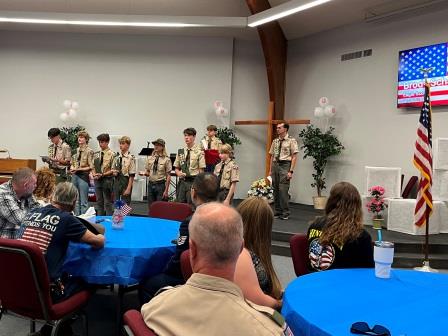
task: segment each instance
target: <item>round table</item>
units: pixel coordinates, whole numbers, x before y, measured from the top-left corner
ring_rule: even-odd
[[[112,229],[110,217],[96,217],[106,219],[102,223],[106,229],[105,235],[106,241],[103,249],[93,249],[89,245],[81,243],[70,243],[63,269],[74,276],[80,276],[90,284],[107,284],[130,285],[138,283],[142,278],[162,272],[170,257],[174,254],[175,246],[171,241],[177,238],[180,222],[148,217],[126,216],[124,224],[124,228],[120,230]]]
[[[340,336],[351,335],[350,328],[354,322],[367,322],[371,328],[376,324],[382,325],[390,330],[392,336],[403,336],[446,335],[448,327],[446,322],[448,314],[448,274],[440,274],[419,272],[410,270],[392,270],[391,279],[380,279],[375,277],[373,269],[339,269],[309,274],[298,278],[288,285],[285,292],[282,312],[295,335],[317,335],[335,335]]]

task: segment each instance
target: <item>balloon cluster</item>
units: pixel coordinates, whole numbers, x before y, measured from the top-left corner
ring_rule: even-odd
[[[329,104],[329,99],[326,97],[321,97],[319,100],[319,105],[321,106],[316,107],[314,111],[314,116],[317,118],[323,118],[325,117],[330,118],[334,116],[336,112],[336,110],[334,106]]]
[[[63,103],[65,110],[64,112],[60,114],[60,119],[64,121],[65,121],[69,119],[75,119],[77,115],[77,110],[79,107],[79,103],[75,101],[68,100],[64,100]]]
[[[214,104],[215,112],[217,117],[219,118],[228,117],[229,113],[227,109],[224,106],[224,105],[222,101],[215,101]]]

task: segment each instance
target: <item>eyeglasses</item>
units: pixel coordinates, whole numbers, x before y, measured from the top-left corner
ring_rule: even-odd
[[[350,329],[351,333],[356,334],[368,335],[377,336],[391,336],[390,331],[386,328],[380,325],[376,325],[375,324],[373,328],[370,328],[368,324],[365,322],[355,322],[357,323],[353,323]]]

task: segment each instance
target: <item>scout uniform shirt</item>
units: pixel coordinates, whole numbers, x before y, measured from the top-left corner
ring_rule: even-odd
[[[128,177],[136,174],[136,169],[135,158],[129,151],[123,154],[121,153],[117,153],[113,161],[113,169],[118,171],[120,176],[121,175]]]
[[[108,172],[112,169],[112,165],[115,154],[110,148],[107,148],[107,149],[96,152],[94,156],[94,161],[95,173],[98,173],[103,174]],[[109,176],[112,177],[112,175]]]
[[[70,146],[61,139],[58,143],[59,144],[50,144],[48,147],[48,156],[51,158],[55,158],[59,160],[64,160],[70,162],[71,158],[71,150]],[[56,170],[64,170],[68,167],[55,162],[50,162],[49,165],[50,168]]]
[[[287,134],[283,139],[277,138],[273,140],[269,153],[273,156],[273,161],[277,162],[278,161],[292,161],[292,155],[299,152],[297,141],[293,138]]]
[[[206,135],[203,138],[201,141],[200,146],[202,150],[219,150],[222,144],[222,141],[218,138],[215,136],[210,138],[210,137]]]
[[[200,173],[199,169],[203,169],[206,167],[204,155],[203,151],[201,150],[199,146],[195,144],[191,149],[186,147],[179,149],[174,163],[174,167],[179,169],[188,176],[195,176]],[[187,157],[189,159],[187,162]]]
[[[284,319],[279,313],[270,308],[259,306],[245,300],[241,289],[234,283],[225,279],[195,272],[188,280],[185,285],[165,290],[142,307],[141,312],[145,322],[158,336],[185,335],[212,335],[216,336],[233,335],[255,335],[259,336],[286,335],[283,330],[288,329]]]
[[[82,146],[79,146],[76,151],[76,152],[77,153],[72,156],[71,165],[71,169],[73,169],[89,167],[93,170],[93,157],[94,153],[93,150],[86,145]],[[88,171],[84,171],[86,172],[78,172],[81,173],[87,173],[88,175]]]
[[[228,158],[224,163],[222,161],[216,165],[214,173],[220,181],[219,189],[230,189],[231,183],[239,181],[239,169],[236,163],[232,159]]]
[[[166,176],[171,172],[172,168],[171,159],[167,156],[161,156],[154,154],[147,158],[146,165],[146,171],[149,175],[148,178],[150,182],[161,182],[166,180]]]

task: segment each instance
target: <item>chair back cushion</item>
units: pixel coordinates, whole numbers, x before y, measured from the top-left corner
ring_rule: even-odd
[[[144,320],[140,312],[136,310],[128,310],[124,315],[124,324],[127,325],[132,332],[134,336],[158,336],[150,329],[149,329]]]
[[[183,203],[156,201],[151,204],[149,212],[149,216],[152,217],[158,218],[178,221],[182,221],[192,214],[192,209],[190,205]]]
[[[304,275],[309,273],[307,266],[308,256],[308,243],[306,234],[300,234],[302,233],[293,235],[290,239],[290,245],[291,255],[296,276]]]
[[[0,238],[0,300],[3,307],[4,308],[23,316],[38,319],[45,319],[44,307],[50,307],[51,303],[48,272],[44,257],[40,249],[36,244],[12,239],[6,239]]]
[[[181,269],[184,280],[187,281],[192,274],[193,272],[190,261],[190,257],[189,250],[186,250],[182,252],[181,257]]]

